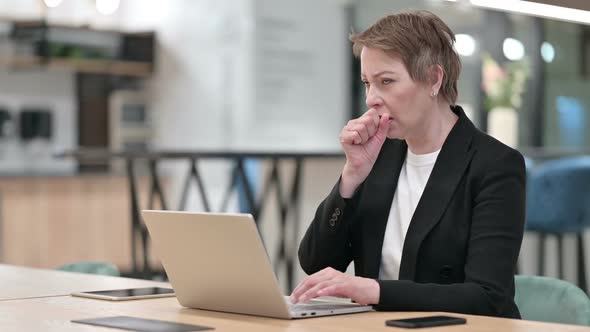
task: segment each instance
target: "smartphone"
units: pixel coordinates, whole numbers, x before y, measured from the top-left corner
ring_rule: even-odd
[[[151,287],[145,288],[133,288],[127,289],[107,290],[101,291],[79,292],[70,294],[73,296],[83,297],[114,301],[119,301],[151,298],[168,297],[175,296],[174,290],[169,288]]]
[[[388,320],[385,322],[387,326],[409,328],[414,328],[429,327],[449,325],[464,324],[466,323],[466,319],[457,317],[445,316],[426,316],[428,317],[423,317],[404,319]]]

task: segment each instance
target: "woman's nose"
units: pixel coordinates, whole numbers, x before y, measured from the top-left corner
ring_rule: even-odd
[[[366,104],[368,108],[372,108],[383,105],[382,104],[382,100],[378,94],[376,90],[370,87],[366,91]]]

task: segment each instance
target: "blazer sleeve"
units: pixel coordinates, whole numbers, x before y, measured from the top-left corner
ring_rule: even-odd
[[[356,191],[353,197],[349,199],[345,199],[339,194],[340,178],[328,196],[322,202],[318,207],[314,218],[307,230],[300,244],[299,248],[298,255],[302,269],[308,274],[312,274],[321,270],[326,267],[330,267],[344,272],[353,259],[352,248],[350,241],[350,231],[354,218],[354,207],[358,199],[360,188]]]
[[[524,231],[525,209],[525,172],[524,159],[517,151],[510,149],[493,162],[489,162],[486,170],[474,195],[471,226],[465,268],[465,282],[447,285],[439,284],[421,284],[407,280],[378,280],[380,287],[380,303],[376,306],[377,310],[430,311],[443,311],[518,318],[518,310],[514,304],[514,273]]]

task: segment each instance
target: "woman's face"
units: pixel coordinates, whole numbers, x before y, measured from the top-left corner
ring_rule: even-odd
[[[430,96],[432,91],[427,85],[413,81],[401,60],[391,56],[380,49],[364,47],[360,55],[362,80],[365,85],[366,103],[369,109],[373,108],[381,115],[393,117],[387,136],[390,138],[407,139],[421,134],[429,114],[432,109],[435,98]]]

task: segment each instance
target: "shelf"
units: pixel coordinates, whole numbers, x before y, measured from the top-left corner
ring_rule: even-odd
[[[0,58],[0,66],[15,69],[30,69],[42,67],[47,69],[64,70],[72,70],[77,72],[103,74],[126,76],[143,77],[149,77],[153,71],[153,67],[151,63],[143,62],[110,60],[88,59],[52,58],[46,59],[36,56],[29,57],[7,58]]]
[[[101,29],[93,29],[87,26],[76,26],[48,23],[41,20],[9,21],[10,27],[6,42],[13,43],[5,49],[14,49],[18,52],[0,55],[0,66],[6,68],[28,70],[33,69],[70,70],[76,72],[143,78],[151,76],[154,70],[154,55],[155,33],[150,31],[138,32],[129,32]]]

